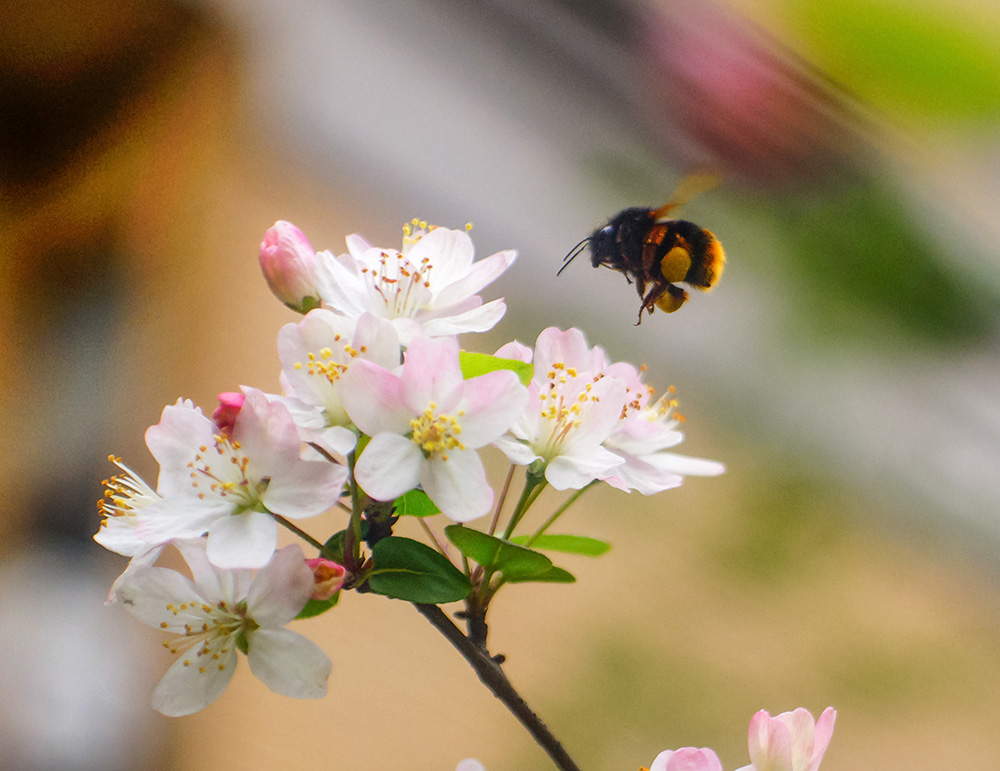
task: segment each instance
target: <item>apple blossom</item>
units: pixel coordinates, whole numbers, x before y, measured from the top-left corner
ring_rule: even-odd
[[[808,710],[801,708],[772,717],[764,709],[758,712],[751,718],[748,734],[748,746],[751,763],[738,771],[817,771],[832,736],[837,712],[829,706],[816,721]]]
[[[387,321],[365,313],[355,322],[324,309],[315,309],[299,322],[285,325],[278,334],[278,352],[282,367],[281,380],[286,396],[273,398],[286,405],[304,437],[336,454],[345,455],[353,449],[356,441],[353,425],[341,401],[342,377],[354,360],[367,359],[387,369],[398,367],[400,360],[400,345],[394,327]]]
[[[147,444],[161,466],[158,487],[163,499],[143,508],[138,515],[137,535],[156,544],[179,538],[193,538],[208,532],[208,558],[220,568],[259,567],[267,563],[276,546],[276,524],[271,513],[294,519],[320,514],[335,503],[347,477],[346,467],[325,461],[300,460],[301,444],[295,424],[284,405],[269,402],[260,390],[244,387],[245,401],[235,420],[232,437],[218,432],[219,427],[188,402],[165,407],[160,423],[146,431]]]
[[[623,463],[623,459],[601,446],[619,422],[626,394],[626,384],[618,378],[604,376],[607,360],[602,348],[589,348],[583,334],[577,328],[566,331],[548,327],[538,337],[533,354],[534,370],[527,407],[508,434],[495,443],[513,463],[523,466],[542,460],[546,481],[558,490],[579,489]],[[529,352],[519,344],[509,344],[498,350],[496,356],[523,359]]]
[[[470,759],[465,759],[459,762],[456,768],[456,771],[486,771],[484,766],[478,760],[469,758]]]
[[[345,409],[356,425],[372,438],[356,462],[355,477],[366,493],[377,500],[390,501],[419,485],[445,515],[460,523],[487,514],[494,497],[476,450],[496,440],[524,409],[528,393],[513,372],[502,369],[463,381],[457,341],[452,338],[431,339],[420,335],[411,342],[398,376],[367,360],[356,361],[344,376],[341,396]]]
[[[354,321],[367,311],[393,322],[403,345],[408,345],[419,332],[431,338],[467,332],[481,332],[493,328],[507,309],[502,299],[484,303],[476,293],[503,273],[516,260],[516,252],[508,249],[474,263],[473,243],[465,231],[435,227],[415,220],[404,227],[404,238],[401,250],[376,248],[356,234],[347,238],[348,253],[337,257],[328,252],[319,252],[319,286],[323,306]]]
[[[722,764],[715,752],[708,748],[685,747],[680,749],[661,752],[654,760],[648,769],[640,769],[640,771],[723,771]]]
[[[621,457],[625,462],[604,473],[600,478],[612,486],[625,491],[636,490],[647,496],[680,485],[685,475],[712,476],[724,473],[725,467],[718,462],[676,454],[665,450],[682,442],[684,437],[677,427],[683,419],[676,412],[677,402],[673,397],[673,388],[654,401],[654,389],[642,382],[641,372],[631,364],[620,362],[606,368],[605,373],[626,383],[627,391],[621,419],[604,443],[604,447]]]
[[[259,256],[260,266],[269,287],[276,297],[293,310],[304,313],[318,305],[318,292],[316,284],[316,255],[302,231],[289,222],[280,220],[267,230],[260,245]]]
[[[123,473],[114,475],[103,481],[105,492],[98,505],[102,518],[98,532],[93,536],[94,540],[108,550],[132,558],[124,573],[114,582],[109,593],[107,603],[115,602],[119,582],[126,575],[138,568],[152,565],[161,554],[163,546],[142,537],[138,531],[138,512],[163,499],[142,478],[115,456],[109,456],[109,460],[121,469]]]
[[[235,670],[238,649],[246,654],[251,672],[274,692],[296,698],[318,698],[325,695],[331,664],[326,655],[313,643],[297,633],[283,628],[304,606],[313,589],[313,575],[296,544],[279,550],[255,575],[249,569],[222,570],[208,562],[204,540],[177,543],[192,572],[193,581],[172,570],[150,566],[122,578],[118,591],[122,606],[146,624],[181,636],[164,642],[164,646],[180,658],[168,669],[153,695],[153,707],[167,716],[180,716],[199,711],[215,701],[226,688]]]

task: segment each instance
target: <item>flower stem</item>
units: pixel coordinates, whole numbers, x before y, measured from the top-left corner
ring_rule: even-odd
[[[532,546],[537,539],[574,503],[581,497],[584,492],[593,486],[596,482],[591,482],[573,493],[542,525],[529,539],[524,545],[528,547]]]
[[[526,475],[524,487],[504,533],[503,539],[510,538],[521,519],[544,488],[546,484],[545,476],[533,474],[529,471]]]
[[[505,503],[506,499],[513,477],[516,467],[514,463],[510,465],[501,493],[498,498],[493,517],[487,534],[493,535],[496,530],[501,512]]]
[[[453,645],[472,667],[481,681],[507,708],[521,723],[561,771],[580,771],[580,769],[555,737],[514,688],[501,667],[499,657],[492,657],[484,650],[476,646],[447,616],[437,605],[413,603],[417,610]]]
[[[271,517],[279,524],[291,531],[317,549],[324,558],[332,559],[332,555],[328,554],[324,544],[320,542],[312,536],[282,516],[274,513],[270,512]]]
[[[345,557],[346,567],[354,573],[360,568],[360,549],[362,537],[361,526],[362,508],[360,498],[360,491],[354,473],[356,458],[356,452],[352,450],[347,456],[349,472],[349,486],[351,498],[351,512],[350,523],[345,540]]]

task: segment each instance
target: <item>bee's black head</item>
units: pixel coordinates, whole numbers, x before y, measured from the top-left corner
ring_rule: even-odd
[[[629,271],[636,265],[641,265],[641,254],[643,238],[650,228],[652,210],[648,208],[634,207],[622,211],[616,215],[603,227],[595,231],[590,238],[590,245],[593,266],[598,267],[602,265],[625,272]]]

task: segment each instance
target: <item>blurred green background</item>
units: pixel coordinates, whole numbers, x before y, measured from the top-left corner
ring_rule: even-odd
[[[996,766],[1000,757],[1000,588],[997,577],[1000,524],[1000,259],[1000,7],[983,1],[741,0],[728,4],[602,0],[437,0],[376,4],[347,0],[86,1],[73,5],[33,0],[5,9],[0,32],[0,333],[5,516],[0,521],[0,620],[13,647],[0,665],[0,767],[16,769],[206,769],[237,760],[244,769],[304,764],[449,770],[463,756],[478,756],[491,770],[548,768],[546,760],[443,640],[406,604],[349,595],[334,612],[297,628],[321,644],[335,663],[327,700],[296,703],[271,694],[243,669],[220,702],[194,717],[166,721],[147,708],[150,690],[169,663],[156,639],[101,602],[123,562],[91,542],[108,452],[118,454],[149,479],[157,473],[141,435],[179,395],[210,407],[216,394],[245,383],[277,391],[276,331],[295,317],[273,300],[256,271],[257,243],[276,218],[293,220],[317,247],[341,251],[348,232],[391,247],[413,215],[456,228],[471,220],[479,255],[516,247],[520,261],[485,295],[507,297],[508,317],[493,333],[463,343],[488,352],[514,337],[530,344],[544,326],[579,326],[614,358],[647,364],[652,385],[675,385],[687,418],[685,452],[726,462],[729,473],[650,498],[601,490],[588,495],[561,527],[613,541],[604,558],[565,558],[578,584],[511,587],[494,605],[491,632],[513,680],[585,769],[634,769],[668,747],[714,746],[728,769],[746,764],[745,726],[756,709],[838,708],[838,724],[823,769]],[[634,326],[639,300],[621,276],[579,261],[555,279],[562,255],[622,207],[661,204],[686,172],[720,170],[724,181],[681,213],[719,236],[730,262],[716,291]],[[539,519],[560,502],[551,490],[540,500]],[[313,529],[340,527],[332,516]]]

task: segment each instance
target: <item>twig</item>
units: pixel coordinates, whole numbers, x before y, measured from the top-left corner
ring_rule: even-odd
[[[481,681],[508,709],[523,725],[561,771],[581,771],[556,738],[516,691],[503,671],[498,660],[476,646],[448,617],[437,605],[413,603],[417,610],[434,625],[459,652],[472,667]]]

